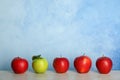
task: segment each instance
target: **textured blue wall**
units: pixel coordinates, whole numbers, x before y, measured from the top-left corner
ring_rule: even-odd
[[[73,61],[76,56],[82,55],[82,53],[85,53],[92,58],[93,63],[92,68],[92,70],[96,70],[95,63],[96,59],[104,54],[105,55],[113,59],[113,69],[120,69],[120,36],[120,0],[0,0],[0,69],[3,70],[11,70],[10,65],[10,63],[13,58],[13,57],[18,56],[23,57],[29,60],[29,65],[30,63],[29,69],[32,70],[31,63],[32,62],[31,58],[33,55],[40,54],[49,60],[49,69],[53,69],[52,64],[52,60],[56,57],[60,56],[61,55],[67,57],[70,61],[71,64],[70,69],[74,69],[73,66]]]

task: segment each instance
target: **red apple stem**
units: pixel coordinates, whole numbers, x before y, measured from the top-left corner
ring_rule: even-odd
[[[83,53],[83,56],[85,56],[85,53]]]
[[[102,57],[106,56],[104,55],[103,53]]]
[[[60,54],[60,57],[62,57],[62,54]]]

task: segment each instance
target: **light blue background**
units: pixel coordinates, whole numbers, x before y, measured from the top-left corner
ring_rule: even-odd
[[[29,62],[29,70],[32,70],[31,63],[32,62],[31,57],[34,55],[42,54],[42,56],[48,59],[49,63],[49,69],[53,69],[52,64],[52,62],[55,57],[59,57],[61,55],[68,58],[70,62],[70,69],[74,69],[73,65],[73,61],[75,57],[82,55],[84,53],[86,53],[86,55],[90,56],[93,62],[92,69],[92,70],[96,70],[95,63],[96,59],[104,54],[105,55],[109,57],[113,60],[113,69],[120,69],[120,15],[120,0],[0,0],[0,70],[11,70],[10,64],[12,59],[17,56],[23,57],[27,59]]]

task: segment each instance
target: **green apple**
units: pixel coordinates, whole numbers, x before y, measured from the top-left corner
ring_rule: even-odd
[[[46,71],[48,68],[48,63],[47,59],[41,57],[41,55],[37,55],[39,56],[33,56],[32,59],[32,67],[35,73],[42,73],[46,72]]]

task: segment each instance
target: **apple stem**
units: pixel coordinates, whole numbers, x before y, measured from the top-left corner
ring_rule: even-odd
[[[37,56],[37,57],[41,57],[41,54]]]
[[[32,57],[32,60],[38,59],[42,59],[41,55],[36,55]]]
[[[60,57],[62,57],[62,54],[60,54]]]
[[[83,53],[83,56],[85,56],[85,53]]]
[[[102,57],[106,56],[104,55],[103,53]]]

